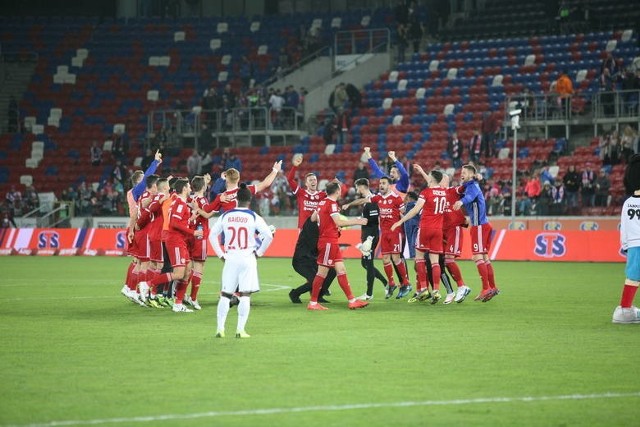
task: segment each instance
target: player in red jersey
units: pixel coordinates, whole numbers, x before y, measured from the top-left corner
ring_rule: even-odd
[[[172,273],[161,274],[151,282],[151,286],[155,286],[176,280],[176,293],[175,302],[172,309],[175,312],[190,312],[194,311],[183,305],[183,299],[188,285],[187,281],[190,273],[190,257],[187,242],[191,237],[201,238],[203,234],[202,230],[194,230],[189,227],[189,222],[191,215],[191,210],[186,202],[188,195],[192,192],[188,179],[181,178],[176,181],[174,187],[176,192],[176,196],[169,209],[169,227],[166,233],[166,238],[165,242],[168,255],[173,269]]]
[[[204,195],[211,180],[211,176],[207,174],[203,176],[193,176],[191,183],[191,188],[194,193],[191,198],[191,202],[194,209],[194,215],[190,224],[191,228],[196,229],[201,229],[204,235],[200,238],[194,238],[189,241],[190,254],[193,264],[192,272],[190,278],[191,290],[190,295],[185,296],[184,302],[193,307],[196,311],[202,309],[197,300],[198,291],[201,283],[204,270],[204,265],[207,258],[207,242],[209,234],[209,220],[197,214],[196,210],[199,209],[205,210],[210,203]]]
[[[150,265],[151,249],[149,239],[149,227],[148,224],[144,227],[135,231],[134,236],[135,245],[138,249],[137,256],[139,264],[138,277],[138,294],[141,302],[146,304],[149,292],[148,277],[147,278]],[[146,189],[138,200],[138,217],[142,214],[143,210],[147,209],[150,204],[157,193],[157,187],[158,175],[152,174],[146,178]]]
[[[426,300],[431,295],[431,304],[437,303],[441,297],[439,290],[441,269],[439,263],[439,255],[443,253],[443,216],[447,201],[446,196],[447,191],[439,186],[443,175],[440,171],[434,170],[427,175],[428,187],[421,192],[415,206],[400,220],[393,225],[392,229],[398,228],[406,221],[422,211],[416,244],[416,255],[415,259],[418,285],[416,294],[408,302],[414,302],[418,300]],[[428,251],[432,271],[433,281],[433,293],[429,296],[427,273],[425,262],[425,255]]]
[[[340,209],[337,202],[340,192],[340,183],[333,181],[326,185],[327,197],[319,203],[318,210],[312,214],[312,219],[317,220],[319,225],[318,254],[318,270],[312,284],[312,293],[310,301],[307,307],[308,310],[327,310],[327,308],[318,303],[318,300],[323,283],[330,268],[335,268],[339,285],[345,294],[349,302],[348,309],[356,309],[365,307],[370,303],[355,299],[349,284],[344,263],[338,241],[340,234],[339,227],[354,225],[366,225],[367,220],[362,218],[346,219],[340,219]]]
[[[162,242],[163,215],[162,208],[163,202],[169,198],[169,184],[167,178],[160,178],[157,182],[157,193],[153,198],[149,206],[143,210],[140,217],[136,223],[136,230],[144,229],[148,225],[148,232],[150,251],[150,264],[147,273],[147,278],[148,282],[152,281],[159,275],[164,262]],[[161,308],[165,306],[159,302],[157,296],[158,287],[150,287],[149,292],[149,305],[156,308]]]
[[[300,187],[295,179],[295,175],[299,167],[303,160],[302,154],[295,154],[292,160],[292,166],[287,175],[287,180],[291,189],[297,200],[298,210],[298,229],[301,230],[306,220],[317,208],[320,201],[327,197],[326,192],[317,190],[318,182],[317,176],[313,173],[306,173],[304,180],[305,188]]]
[[[240,180],[240,172],[234,168],[230,168],[222,174],[226,182],[226,190],[222,193],[218,194],[214,200],[209,204],[206,210],[198,211],[199,215],[209,218],[216,212],[225,212],[237,207],[236,196],[238,189],[238,184]],[[253,195],[270,187],[282,166],[282,161],[276,161],[273,166],[271,173],[262,181],[255,185],[247,185],[247,187]]]
[[[384,176],[379,179],[379,194],[374,195],[370,193],[363,198],[350,203],[346,206],[355,206],[364,204],[368,201],[377,204],[379,210],[380,244],[384,270],[388,281],[387,295],[393,294],[396,288],[394,277],[394,270],[392,261],[398,271],[401,278],[401,286],[396,298],[399,299],[407,295],[412,289],[408,277],[405,265],[401,257],[404,237],[402,228],[391,229],[392,225],[400,220],[401,213],[404,209],[404,199],[394,191],[389,177]]]
[[[456,294],[446,294],[445,303],[449,303],[453,301],[461,303],[471,291],[464,281],[459,267],[456,261],[461,255],[463,240],[463,227],[468,227],[468,222],[463,209],[457,210],[453,210],[453,205],[459,200],[460,196],[457,192],[451,191],[447,191],[447,205],[445,209],[443,224],[443,230],[445,257],[444,265],[456,283],[458,288]],[[441,183],[442,188],[449,188],[450,176],[445,174]]]

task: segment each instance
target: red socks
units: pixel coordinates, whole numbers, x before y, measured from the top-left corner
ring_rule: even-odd
[[[171,273],[166,273],[162,274],[158,274],[153,280],[148,283],[150,287],[154,287],[168,283],[172,281],[172,277]]]
[[[135,268],[137,264],[135,262],[131,262],[128,267],[125,282],[126,286],[130,288],[131,290],[132,277],[131,277]]]
[[[415,259],[415,265],[417,273],[417,293],[427,288],[427,280],[426,263],[425,259]]]
[[[432,273],[433,279],[433,287],[434,291],[439,290],[440,284],[441,268],[438,262],[436,262],[431,264]]]
[[[320,275],[316,274],[312,284],[312,288],[310,302],[317,302],[325,277],[324,277]]]
[[[342,273],[337,275],[337,279],[339,284],[341,288],[345,294],[348,300],[352,300],[355,298],[350,287],[346,273]],[[314,283],[315,285],[315,281],[314,279]]]
[[[459,287],[465,285],[463,281],[462,276],[460,269],[455,260],[450,258],[445,258],[445,264],[446,268],[458,286]]]
[[[478,259],[480,260],[475,261],[477,269],[481,278],[483,291],[488,290],[490,286],[489,285],[487,267],[482,259]]]
[[[393,274],[394,273],[392,264],[389,262],[390,263],[383,264],[384,270],[390,287],[395,285]]]
[[[202,277],[202,273],[200,272],[195,272],[195,270],[192,274],[191,281],[191,290],[190,297],[193,301],[197,300],[197,296],[201,282]]]
[[[638,287],[637,286],[625,285],[623,289],[623,291],[620,304],[622,308],[629,308],[632,306],[635,295],[638,289]]]
[[[491,288],[495,289],[496,287],[494,275],[494,271],[491,263],[489,260],[485,260],[485,263],[487,271],[488,281],[490,288]]]
[[[185,296],[188,285],[188,282],[184,280],[179,280],[176,285],[176,296],[175,303],[178,304],[182,304],[184,296]]]
[[[401,258],[395,265],[398,270],[399,273],[402,278],[402,285],[405,286],[409,284],[409,281],[406,269],[404,262],[403,262]]]

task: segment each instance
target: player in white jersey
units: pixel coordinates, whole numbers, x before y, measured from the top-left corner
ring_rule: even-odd
[[[625,173],[624,182],[626,193],[632,195],[624,202],[621,213],[621,220],[620,237],[622,250],[626,252],[627,258],[625,273],[626,278],[619,306],[615,309],[612,319],[613,323],[640,323],[640,309],[634,306],[633,302],[640,283],[640,155],[634,155],[629,161]]]
[[[224,261],[222,276],[222,290],[217,309],[217,330],[216,337],[221,338],[225,336],[225,325],[230,306],[231,299],[236,289],[240,294],[238,308],[238,320],[236,332],[236,338],[247,338],[251,337],[245,332],[245,327],[250,311],[250,295],[260,290],[258,278],[256,257],[262,257],[273,239],[271,231],[263,218],[248,208],[253,193],[242,183],[237,193],[237,208],[227,211],[220,217],[211,230],[213,236],[212,243],[215,254]],[[219,235],[224,233],[224,249],[220,246]],[[261,244],[256,243],[256,233],[260,236]]]

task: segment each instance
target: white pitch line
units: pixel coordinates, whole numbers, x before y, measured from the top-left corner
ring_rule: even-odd
[[[285,408],[272,408],[232,411],[216,411],[188,414],[171,414],[152,416],[128,417],[86,420],[76,420],[54,421],[37,424],[19,425],[12,425],[6,427],[49,427],[87,425],[137,423],[156,422],[172,420],[183,420],[235,416],[247,416],[285,414],[313,412],[340,411],[362,409],[439,406],[449,406],[473,404],[498,403],[524,403],[548,401],[579,400],[623,398],[635,398],[640,397],[640,392],[619,393],[615,392],[596,394],[579,394],[548,396],[502,397],[475,398],[471,399],[440,400],[373,403],[367,403],[343,405],[314,406]]]

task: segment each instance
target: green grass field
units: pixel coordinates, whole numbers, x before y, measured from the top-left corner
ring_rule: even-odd
[[[289,303],[287,289],[302,282],[285,259],[264,259],[259,262],[263,292],[254,297],[247,330],[253,337],[244,341],[233,338],[237,310],[230,312],[226,339],[213,339],[221,266],[216,259],[209,260],[200,299],[204,310],[190,315],[134,306],[119,294],[127,262],[125,258],[1,257],[0,261],[2,294],[0,366],[0,425],[55,425],[270,426],[539,425],[547,426],[636,425],[640,416],[640,368],[637,362],[639,325],[612,325],[611,314],[618,301],[625,272],[622,264],[518,263],[498,262],[494,264],[502,294],[486,304],[469,300],[449,306],[411,305],[404,300],[385,300],[379,283],[371,307],[350,312],[336,282],[330,312],[307,312],[304,306]],[[348,261],[349,276],[356,295],[364,291],[364,272],[356,262]],[[479,285],[473,264],[462,261],[463,273],[476,295]]]

